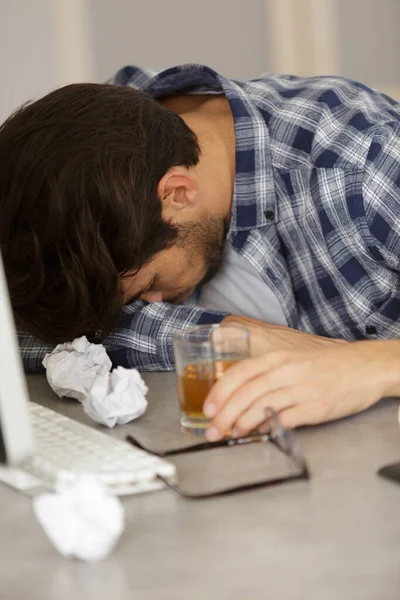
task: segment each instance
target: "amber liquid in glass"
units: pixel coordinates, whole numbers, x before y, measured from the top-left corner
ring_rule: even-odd
[[[190,419],[200,420],[207,419],[203,412],[203,404],[213,384],[223,375],[225,371],[237,361],[231,360],[221,360],[210,363],[197,363],[186,366],[183,371],[178,377],[178,392],[182,412]]]

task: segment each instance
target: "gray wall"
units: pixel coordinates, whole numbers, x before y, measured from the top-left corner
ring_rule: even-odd
[[[265,0],[79,0],[86,5],[89,42],[92,46],[91,61],[93,65],[92,80],[103,81],[121,67],[131,63],[157,69],[186,62],[197,62],[209,65],[229,76],[241,78],[256,76],[267,68],[265,36]],[[78,0],[0,0],[0,123],[15,108],[28,99],[39,97],[50,90],[68,82],[60,76],[60,47],[56,38],[55,16],[61,4],[66,7],[80,4]],[[75,43],[73,32],[68,32],[72,51]]]
[[[57,86],[57,67],[51,50],[54,46],[51,6],[52,0],[0,0],[0,122],[13,110],[23,102],[34,96],[38,96]]]
[[[338,28],[340,41],[341,67],[341,74],[345,76],[359,80],[369,85],[377,87],[393,87],[400,86],[400,34],[400,0],[334,0],[337,7]]]
[[[265,0],[89,0],[94,48],[95,72],[97,80],[103,80],[119,68],[127,64],[134,64],[158,69],[187,62],[196,62],[208,65],[226,75],[239,78],[254,77],[267,69],[265,34]]]

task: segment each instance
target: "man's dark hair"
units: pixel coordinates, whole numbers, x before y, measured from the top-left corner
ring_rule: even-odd
[[[42,340],[60,343],[84,334],[100,340],[118,325],[122,302],[120,276],[130,270],[138,270],[157,253],[173,244],[177,236],[176,228],[162,219],[160,201],[157,196],[157,184],[172,166],[194,166],[199,160],[199,149],[196,137],[179,116],[143,92],[118,86],[93,84],[75,84],[56,90],[43,98],[18,110],[0,127],[0,244],[17,324]]]

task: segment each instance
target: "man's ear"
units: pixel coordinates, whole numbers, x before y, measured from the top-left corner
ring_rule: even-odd
[[[198,187],[196,179],[192,176],[186,168],[182,167],[173,167],[167,171],[160,181],[157,187],[157,194],[163,206],[163,214],[164,218],[169,219],[173,217],[179,211],[192,208],[197,203],[198,197]]]

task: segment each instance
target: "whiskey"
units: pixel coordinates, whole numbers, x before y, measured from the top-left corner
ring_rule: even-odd
[[[201,362],[189,365],[184,368],[182,373],[178,374],[178,394],[182,412],[190,419],[201,420],[206,420],[203,410],[203,405],[206,398],[213,385],[226,371],[231,366],[238,361],[230,360],[212,362]]]

